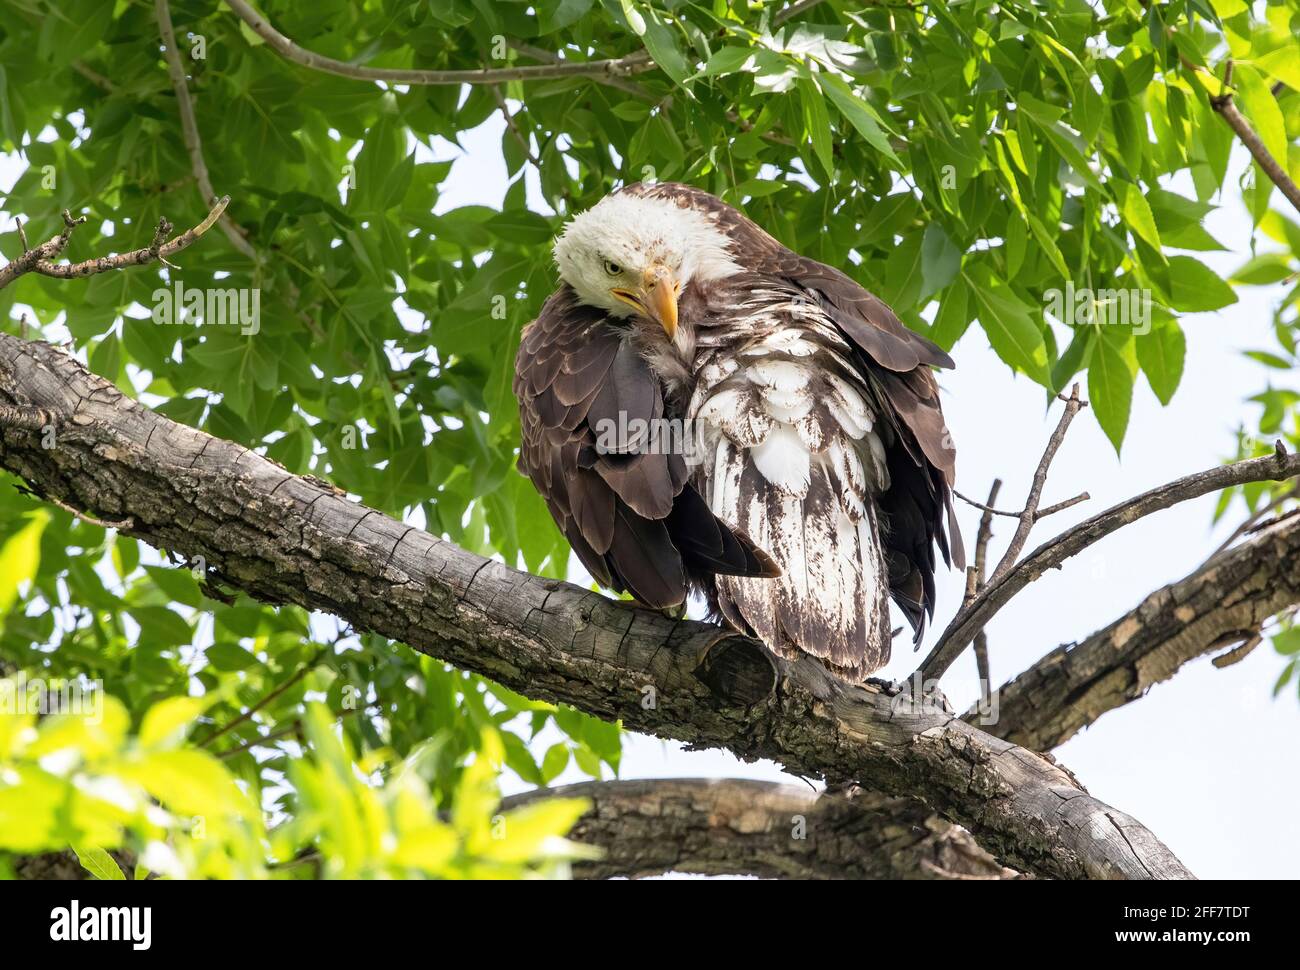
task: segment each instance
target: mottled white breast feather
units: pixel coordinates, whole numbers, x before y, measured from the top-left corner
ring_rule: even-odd
[[[875,498],[888,483],[885,455],[870,392],[849,360],[852,350],[813,301],[792,300],[789,293],[760,291],[743,305],[732,323],[701,334],[695,365],[697,384],[687,410],[706,452],[696,474],[698,486],[716,515],[742,530],[781,565],[780,578],[760,580],[717,576],[718,608],[728,619],[751,629],[782,655],[794,657],[802,650],[850,670],[861,662],[863,645],[888,643],[887,577]]]

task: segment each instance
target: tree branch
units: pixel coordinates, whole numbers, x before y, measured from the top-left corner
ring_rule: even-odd
[[[984,880],[1018,878],[1020,874],[999,865],[966,831],[943,819],[918,800],[888,796],[855,787],[819,793],[802,786],[736,779],[659,779],[586,782],[555,789],[541,789],[503,799],[502,812],[551,796],[591,799],[594,807],[579,821],[568,837],[606,850],[602,859],[575,864],[574,874],[580,878],[643,877],[673,871],[712,875],[754,875],[771,878],[968,879]]]
[[[825,0],[799,0],[776,13],[772,21],[772,26],[775,28],[821,4]]]
[[[165,218],[160,220],[150,245],[136,250],[92,259],[76,263],[56,264],[50,260],[64,248],[73,229],[86,220],[84,216],[74,220],[65,209],[64,215],[65,229],[57,236],[33,250],[26,252],[0,270],[0,290],[27,272],[65,279],[80,278],[158,261],[166,263],[169,257],[189,246],[207,232],[221,216],[229,202],[229,195],[218,200],[202,223],[169,240],[165,239],[172,229],[171,223]]]
[[[420,85],[493,84],[516,80],[522,81],[574,77],[587,77],[599,82],[607,82],[654,69],[655,65],[647,52],[639,51],[620,58],[591,61],[462,70],[436,70],[372,68],[348,63],[315,53],[300,46],[281,33],[244,0],[225,0],[237,15],[274,50],[287,59],[307,68],[348,78]]]
[[[1079,398],[1079,385],[1075,383],[1071,395],[1066,401],[1066,408],[1044,451],[1034,475],[1024,508],[1019,517],[1019,523],[1002,558],[990,577],[989,583],[996,583],[1014,566],[1028,538],[1030,532],[1040,516],[1038,511],[1050,466],[1074,417],[1087,404]]]
[[[1000,737],[1036,750],[1047,751],[1061,744],[1107,712],[1142,697],[1152,685],[1169,679],[1188,661],[1239,642],[1255,641],[1264,622],[1279,611],[1300,602],[1300,516],[1289,516],[1266,528],[1249,540],[1209,560],[1184,579],[1151,593],[1135,610],[1079,643],[1059,647],[1000,689],[997,724],[985,728]],[[972,719],[980,712],[972,711],[964,716]],[[1237,655],[1239,647],[1224,656]]]
[[[172,24],[168,0],[155,0],[155,10],[169,75],[175,93],[184,141],[198,188],[206,205],[211,205],[216,196],[205,161],[193,105]],[[236,224],[223,211],[220,215],[222,230],[235,249],[255,264],[260,262],[257,252]]]
[[[621,719],[629,729],[730,750],[744,759],[769,758],[793,772],[838,784],[866,780],[882,794],[918,797],[969,832],[1005,866],[1049,877],[1188,878],[1188,870],[1141,824],[1089,795],[1056,763],[969,726],[924,697],[841,683],[811,658],[778,663],[757,641],[715,627],[633,607],[575,586],[522,573],[348,500],[319,482],[296,476],[246,447],[212,437],[151,412],[56,348],[0,333],[0,466],[69,505],[136,519],[130,535],[193,560],[200,554],[225,584],[263,600],[333,613],[359,630],[377,633],[534,698],[567,703],[600,718]],[[54,445],[29,429],[33,413],[54,418]]]
[[[995,614],[1020,591],[1045,573],[1099,540],[1149,514],[1224,488],[1260,481],[1282,481],[1300,475],[1300,455],[1288,454],[1279,440],[1276,454],[1220,466],[1190,475],[1148,491],[1099,513],[1039,547],[1002,577],[994,582],[973,602],[954,617],[918,670],[922,683],[940,677]]]
[[[978,524],[975,546],[974,564],[967,569],[967,583],[963,604],[963,608],[973,601],[986,584],[987,554],[988,545],[992,537],[993,505],[996,501],[1002,484],[1001,479],[994,479],[989,492],[987,502]],[[986,632],[982,630],[975,636],[974,647],[982,700],[987,701],[992,688]]]
[[[1235,105],[1231,89],[1232,61],[1228,60],[1223,85],[1227,90],[1223,94],[1210,99],[1211,106],[1225,121],[1249,151],[1265,175],[1273,182],[1296,209],[1300,212],[1300,189],[1277,159],[1273,157],[1249,122]]]

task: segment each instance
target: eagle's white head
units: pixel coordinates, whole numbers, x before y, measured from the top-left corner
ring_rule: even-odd
[[[717,279],[740,271],[730,256],[729,238],[704,211],[678,205],[674,200],[623,193],[613,193],[569,222],[555,244],[554,255],[562,280],[574,289],[582,303],[606,310],[616,318],[636,317],[660,325],[671,341],[677,333],[677,303],[682,290],[692,282]]]

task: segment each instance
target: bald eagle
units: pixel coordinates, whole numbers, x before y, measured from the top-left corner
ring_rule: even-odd
[[[791,251],[735,209],[706,192],[680,183],[630,184],[569,221],[553,248],[562,284],[522,334],[514,382],[523,427],[519,467],[535,486],[581,562],[598,582],[654,608],[674,607],[698,592],[718,618],[788,659],[810,653],[843,678],[858,681],[888,662],[891,639],[887,596],[892,595],[920,639],[935,604],[935,546],[960,569],[963,556],[952,510],[955,452],[944,423],[932,368],[954,366],[942,348],[907,329],[888,307],[842,272]]]

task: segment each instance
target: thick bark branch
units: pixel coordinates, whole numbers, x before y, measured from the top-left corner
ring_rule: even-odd
[[[583,878],[642,877],[673,871],[713,875],[750,875],[787,878],[980,879],[1018,878],[1020,874],[999,865],[966,831],[942,818],[915,799],[893,797],[856,788],[819,793],[802,786],[733,779],[659,779],[581,783],[553,790],[541,789],[504,800],[503,811],[537,799],[556,796],[589,798],[594,805],[569,834],[571,838],[604,848],[604,858],[575,865],[575,875]]]
[[[1051,750],[1097,720],[1102,714],[1142,697],[1152,685],[1171,678],[1187,661],[1238,642],[1254,640],[1263,623],[1281,609],[1300,602],[1300,516],[1292,515],[1264,529],[1249,540],[1211,559],[1187,577],[1152,593],[1133,611],[1082,642],[1058,648],[999,690],[998,723],[985,729],[1012,742],[1040,751]]]
[[[36,489],[78,509],[135,521],[127,534],[195,561],[201,556],[213,579],[263,600],[319,610],[506,685],[530,697],[566,702],[598,717],[621,719],[628,728],[703,746],[725,747],[745,759],[769,758],[796,773],[922,799],[967,830],[1004,864],[1042,876],[1187,878],[1188,870],[1140,823],[1091,797],[1055,762],[980,731],[923,698],[838,682],[813,660],[777,664],[758,642],[715,627],[632,607],[572,585],[520,573],[353,502],[324,483],[296,476],[244,446],[214,438],[149,411],[51,345],[0,336],[0,466]]]

